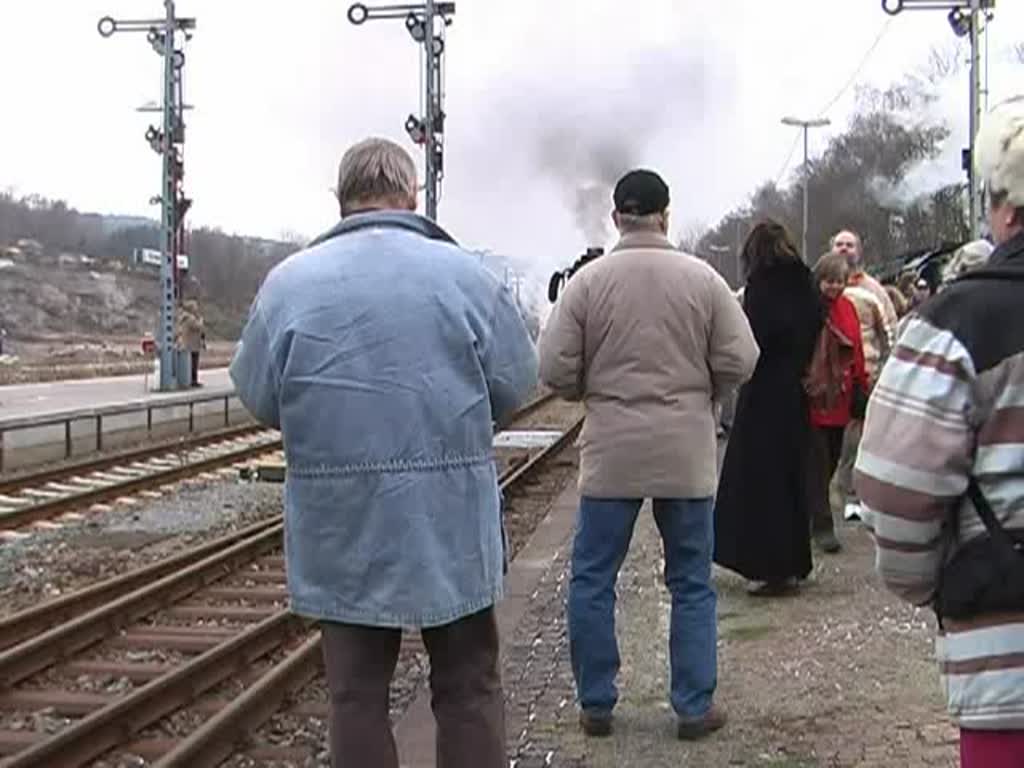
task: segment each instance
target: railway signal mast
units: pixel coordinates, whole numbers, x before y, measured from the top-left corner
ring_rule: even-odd
[[[189,354],[176,348],[175,329],[176,302],[180,299],[181,281],[177,255],[183,251],[184,219],[191,202],[183,192],[185,126],[183,116],[186,108],[183,99],[184,43],[190,40],[197,23],[194,18],[176,17],[174,0],[164,0],[165,16],[157,19],[123,20],[107,16],[98,21],[98,31],[101,36],[110,37],[117,32],[141,32],[163,61],[162,107],[143,108],[139,111],[159,111],[162,115],[162,127],[150,126],[144,135],[152,149],[162,156],[162,176],[161,195],[151,198],[151,202],[161,204],[160,322],[157,341],[160,361],[159,391],[167,391],[188,387],[190,382]]]
[[[363,3],[354,3],[348,10],[348,20],[355,25],[360,25],[369,20],[388,19],[403,19],[407,30],[415,41],[423,46],[425,65],[424,100],[424,114],[421,118],[411,114],[406,121],[405,128],[413,142],[424,146],[425,158],[425,177],[426,217],[436,221],[440,186],[443,175],[443,141],[445,117],[443,106],[443,57],[445,45],[444,31],[452,22],[456,3],[427,0],[419,4],[386,5],[371,7]]]
[[[980,37],[982,18],[986,24],[991,21],[995,0],[882,0],[883,11],[894,16],[905,10],[948,10],[947,18],[956,37],[969,37],[970,44],[969,145],[963,152],[962,166],[968,175],[970,231],[972,239],[979,238],[985,214],[982,188],[974,167],[974,149],[981,116],[981,54]]]

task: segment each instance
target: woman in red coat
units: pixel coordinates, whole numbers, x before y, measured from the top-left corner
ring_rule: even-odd
[[[814,540],[822,550],[828,553],[838,552],[841,547],[836,535],[829,496],[830,481],[839,461],[845,427],[852,418],[862,418],[868,392],[868,384],[859,322],[854,305],[843,293],[848,274],[847,261],[840,255],[829,253],[819,259],[814,271],[826,318],[819,337],[805,383],[810,405],[810,417],[812,432],[808,488],[810,494],[811,526]]]

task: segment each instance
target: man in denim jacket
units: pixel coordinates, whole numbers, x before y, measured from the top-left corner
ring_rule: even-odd
[[[494,604],[502,595],[503,548],[492,427],[522,405],[537,383],[536,353],[510,291],[434,223],[416,214],[416,172],[409,154],[388,140],[370,139],[353,146],[341,160],[338,183],[341,223],[271,271],[255,300],[230,372],[241,399],[258,421],[282,430],[288,464],[285,498],[286,562],[292,611],[322,622],[326,670],[331,698],[330,745],[334,766],[399,767],[389,720],[388,690],[399,652],[402,626],[420,628],[430,657],[433,707],[438,727],[438,766],[505,766],[505,731]]]

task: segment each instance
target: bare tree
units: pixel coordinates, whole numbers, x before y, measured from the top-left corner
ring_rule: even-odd
[[[966,53],[963,43],[957,39],[941,45],[935,45],[931,48],[927,62],[916,71],[930,84],[934,86],[950,77],[958,75],[964,67],[966,57]]]
[[[736,267],[729,255],[740,232],[765,216],[781,222],[794,234],[799,233],[802,217],[800,185],[806,173],[812,207],[808,232],[809,259],[826,249],[829,236],[841,228],[853,228],[862,234],[869,263],[879,267],[914,250],[930,248],[941,242],[960,242],[968,236],[964,192],[957,183],[937,190],[912,188],[909,173],[921,164],[935,160],[949,134],[948,126],[920,121],[921,108],[934,98],[935,89],[924,75],[920,79],[907,78],[889,89],[858,88],[857,110],[846,129],[833,136],[821,157],[813,158],[789,186],[779,187],[769,181],[756,189],[746,204],[726,214],[701,242],[701,253],[722,254],[711,262],[727,279],[736,280]]]
[[[710,227],[706,221],[698,219],[690,219],[682,224],[678,230],[676,238],[677,244],[680,249],[688,253],[697,255],[700,243],[706,234],[710,231]]]
[[[204,299],[207,324],[213,333],[230,338],[238,333],[249,305],[267,272],[276,264],[302,247],[307,238],[294,232],[283,242],[230,235],[215,229],[199,228],[188,232],[188,249],[193,268],[189,279],[194,279]],[[22,238],[39,240],[45,253],[56,255],[64,250],[81,253],[107,260],[127,262],[136,248],[159,248],[160,234],[157,223],[115,227],[116,217],[105,217],[95,214],[82,214],[63,201],[46,199],[38,195],[15,197],[12,191],[0,192],[0,246],[12,245]],[[69,326],[83,327],[89,318],[80,316],[80,302],[65,312]],[[114,317],[109,320],[110,328],[127,329],[115,324],[135,322],[129,317],[121,318]],[[9,299],[11,292],[0,281],[0,298]],[[156,283],[154,279],[153,301],[156,296]]]
[[[283,229],[278,234],[278,241],[301,248],[312,239],[294,229]]]

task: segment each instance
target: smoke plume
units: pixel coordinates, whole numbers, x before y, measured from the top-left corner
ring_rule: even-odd
[[[550,131],[539,138],[538,160],[542,170],[557,181],[574,216],[575,224],[586,240],[585,246],[603,245],[609,236],[609,217],[612,206],[612,192],[615,182],[637,161],[623,137]]]
[[[681,122],[678,110],[698,108],[706,101],[708,85],[702,50],[686,51],[652,50],[634,60],[634,71],[625,73],[624,80],[584,104],[561,101],[545,110],[545,123],[537,137],[535,157],[539,171],[557,184],[581,234],[585,239],[584,246],[604,246],[611,233],[612,192],[615,184],[624,173],[643,164],[651,145],[661,132],[672,127],[682,136],[686,122],[694,116],[692,111]],[[655,87],[651,82],[651,72],[663,73],[665,79]],[[670,100],[660,94],[671,94]],[[656,162],[651,169],[658,170]]]

